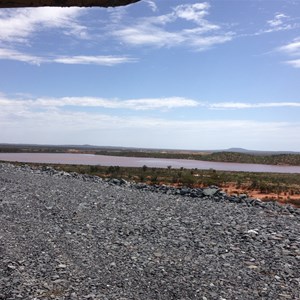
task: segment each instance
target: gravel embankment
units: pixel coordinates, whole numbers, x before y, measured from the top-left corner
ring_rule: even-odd
[[[50,168],[33,170],[29,167],[18,167],[2,163],[0,167],[0,299],[100,299],[178,299],[223,300],[242,299],[300,299],[300,210],[288,206],[283,208],[276,204],[262,204],[259,200],[248,199],[244,196],[231,198],[214,187],[202,190],[183,189],[179,190],[162,187],[152,187],[115,180],[108,182],[93,177],[57,172]]]

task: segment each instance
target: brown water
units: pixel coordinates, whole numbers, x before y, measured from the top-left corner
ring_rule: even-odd
[[[202,169],[211,169],[227,171],[263,172],[286,173],[300,173],[300,166],[280,166],[256,164],[227,163],[219,162],[211,162],[195,160],[177,159],[144,158],[130,157],[107,156],[103,155],[83,154],[58,153],[0,153],[0,161],[22,162],[27,163],[31,162],[34,163],[71,164],[93,165],[110,166],[135,167],[141,167],[145,165],[149,167],[167,168],[169,165],[173,168],[182,168],[191,169],[195,168]]]

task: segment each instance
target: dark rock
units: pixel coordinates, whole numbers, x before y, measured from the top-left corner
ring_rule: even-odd
[[[118,179],[111,179],[109,182],[115,185],[120,185],[121,183],[122,182]]]
[[[260,299],[277,299],[281,298],[300,299],[299,280],[300,243],[299,234],[300,217],[297,208],[264,202],[242,196],[229,196],[214,186],[206,189],[176,188],[165,186],[129,183],[102,181],[97,177],[72,173],[68,175],[46,168],[35,169],[27,167],[18,167],[8,164],[0,164],[0,213],[0,299],[111,299],[241,299],[245,300]]]
[[[180,195],[186,195],[190,193],[190,189],[186,188],[182,188],[179,192],[180,192]]]
[[[204,188],[203,191],[202,191],[205,196],[210,196],[210,197],[215,195],[216,193],[220,191],[220,189],[216,187],[210,187],[208,188]]]
[[[228,200],[231,202],[237,203],[241,203],[242,201],[242,199],[240,197],[236,196],[232,196],[228,197]]]
[[[125,179],[120,179],[120,185],[129,185],[129,181],[128,183]]]

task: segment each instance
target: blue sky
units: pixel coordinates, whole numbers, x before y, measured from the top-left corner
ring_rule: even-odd
[[[235,147],[262,150],[300,150],[300,2],[296,0],[231,0],[191,1],[164,0],[158,1],[144,0],[135,4],[118,8],[48,8],[0,9],[0,143],[81,144],[158,148],[199,149],[220,149]]]

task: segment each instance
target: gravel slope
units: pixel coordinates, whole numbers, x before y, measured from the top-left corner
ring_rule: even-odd
[[[79,176],[45,170],[32,170],[28,167],[18,167],[8,164],[0,164],[0,299],[181,299],[220,300],[242,299],[300,299],[300,210],[286,210],[272,204],[263,207],[225,201],[218,194],[202,197],[190,197],[140,189],[130,185],[118,185],[85,176]]]

